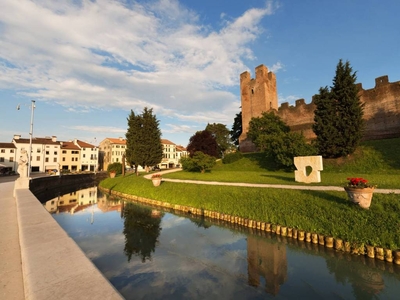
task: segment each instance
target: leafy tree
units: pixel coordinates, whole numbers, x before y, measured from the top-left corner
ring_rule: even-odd
[[[230,136],[230,132],[226,126],[226,125],[219,123],[215,123],[211,124],[207,124],[205,130],[210,131],[214,137],[217,143],[218,147],[218,149],[219,157],[223,157],[225,152],[233,148],[233,145]]]
[[[132,166],[134,165],[136,171],[138,164],[144,168],[158,164],[162,159],[163,150],[161,142],[161,132],[159,128],[159,122],[153,113],[152,109],[148,109],[145,107],[141,115],[137,115],[132,111],[127,119],[128,123],[128,129],[126,135],[127,140],[126,159],[128,163]]]
[[[269,151],[271,147],[269,143],[271,136],[284,134],[289,132],[290,128],[281,120],[279,116],[272,112],[264,112],[261,117],[256,118],[252,118],[249,124],[248,136],[260,151]]]
[[[327,87],[320,89],[319,93],[315,98],[316,109],[315,113],[313,130],[317,137],[316,142],[320,154],[325,157],[335,158],[348,155],[354,152],[362,138],[364,126],[363,116],[364,104],[360,101],[356,84],[356,72],[353,72],[349,62],[343,63],[341,58],[336,68],[336,72],[330,92]]]
[[[216,163],[215,157],[205,154],[200,151],[198,151],[194,153],[192,157],[187,157],[181,158],[180,162],[182,165],[183,170],[188,171],[205,173],[205,171],[208,171],[212,169],[212,168]]]
[[[276,115],[272,112],[268,113],[264,112],[260,118],[252,118],[250,122],[248,135],[252,140],[259,150],[263,152],[268,156],[274,159],[278,166],[286,168],[291,168],[294,166],[294,162],[293,158],[296,156],[315,155],[315,150],[313,146],[307,143],[303,135],[298,133],[290,132],[290,128]]]
[[[189,152],[189,156],[191,157],[193,156],[195,152],[199,151],[203,152],[203,153],[214,157],[218,157],[218,146],[217,142],[215,138],[210,131],[204,130],[203,131],[199,131],[197,132],[190,138],[189,143],[187,147],[187,151]]]
[[[231,130],[230,132],[232,142],[233,140],[234,145],[239,146],[239,138],[242,132],[242,113],[241,111],[235,116],[233,125]]]

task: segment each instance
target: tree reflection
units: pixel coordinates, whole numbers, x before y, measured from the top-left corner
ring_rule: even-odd
[[[352,286],[354,295],[355,295],[356,299],[377,299],[377,295],[384,289],[385,285],[380,271],[369,266],[365,265],[361,263],[357,264],[350,264],[351,267],[349,269],[349,264],[347,260],[343,259],[334,259],[330,258],[326,260],[328,271],[334,275],[337,282],[344,284],[349,281]]]
[[[162,213],[159,212],[150,208],[144,207],[130,203],[126,203],[123,211],[124,223],[124,228],[123,232],[125,236],[125,243],[124,254],[128,257],[128,262],[131,260],[132,254],[140,257],[143,263],[147,260],[151,260],[151,253],[155,251],[156,246],[161,229],[160,225],[162,216]]]

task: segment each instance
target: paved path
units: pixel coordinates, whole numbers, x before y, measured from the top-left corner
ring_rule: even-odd
[[[217,185],[232,186],[249,187],[272,188],[284,189],[305,190],[315,190],[322,191],[320,190],[331,191],[344,191],[343,187],[331,186],[322,186],[300,185],[292,185],[270,184],[261,184],[247,183],[225,182],[207,181],[187,180],[163,178],[162,180],[168,182],[176,182],[196,184],[209,185]],[[392,194],[400,194],[400,189],[375,189],[373,193]],[[164,174],[180,171],[182,170],[178,168],[179,169],[173,169],[159,172],[157,173]],[[148,174],[143,177],[147,179],[151,179],[152,174]]]
[[[19,230],[17,216],[16,202],[13,196],[14,181],[4,183],[0,183],[0,299],[25,299],[23,281],[21,255],[19,240]]]

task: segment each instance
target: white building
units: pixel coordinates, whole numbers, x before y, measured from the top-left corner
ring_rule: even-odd
[[[75,139],[74,144],[80,148],[81,162],[81,171],[97,171],[98,169],[98,163],[99,151],[98,147],[95,146],[85,142]]]
[[[12,143],[0,143],[0,175],[7,174],[11,172],[16,171],[17,167],[16,150],[17,150],[16,146]]]
[[[41,138],[32,138],[32,151],[30,156],[29,154],[30,142],[30,138],[23,138],[19,135],[14,135],[12,142],[16,148],[16,160],[18,160],[21,155],[21,150],[26,150],[31,161],[31,168],[30,172],[46,172],[50,170],[59,170],[59,160],[61,148],[60,142],[57,142],[57,138],[56,136]]]

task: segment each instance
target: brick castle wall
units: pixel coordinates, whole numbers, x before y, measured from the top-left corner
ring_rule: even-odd
[[[275,111],[280,118],[290,127],[292,131],[302,132],[308,141],[316,137],[311,128],[314,121],[314,111],[316,107],[313,101],[307,105],[304,99],[296,100],[293,107],[286,102],[279,106],[277,97],[276,78],[274,73],[268,71],[268,69],[263,65],[256,67],[256,78],[252,80],[249,72],[245,72],[240,75],[241,101],[242,109],[242,122],[243,132],[239,139],[240,149],[244,152],[248,152],[255,151],[255,146],[247,136],[250,120],[254,117],[260,117],[263,112],[267,111]],[[365,103],[364,112],[364,118],[366,125],[364,135],[364,139],[380,139],[385,138],[400,137],[400,81],[390,83],[387,76],[382,76],[375,79],[375,88],[364,90],[361,83],[357,84],[359,91],[360,100]]]

